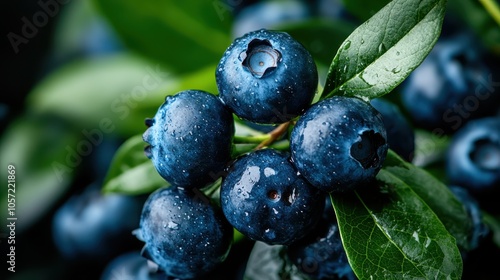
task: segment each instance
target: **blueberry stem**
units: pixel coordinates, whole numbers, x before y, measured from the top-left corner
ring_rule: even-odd
[[[259,144],[255,149],[256,150],[262,149],[264,147],[268,146],[274,142],[282,136],[288,129],[291,123],[291,121],[289,121],[281,124],[272,131],[268,133],[269,137],[270,138],[266,139]]]
[[[221,178],[219,178],[212,184],[203,190],[204,193],[207,197],[212,198],[212,197],[220,188],[222,182]]]
[[[495,1],[491,0],[479,0],[484,7],[485,9],[495,21],[499,24],[500,24],[500,8],[498,4]]]
[[[233,150],[233,156],[234,158],[240,155],[256,150],[258,145],[254,144],[239,144],[235,146]],[[289,150],[290,145],[289,140],[286,139],[279,141],[273,143],[273,144],[269,145],[269,148],[272,148],[278,150],[285,151]]]
[[[289,150],[290,146],[290,142],[287,140],[284,140],[276,142],[269,146],[271,148],[276,149],[274,150],[279,150],[284,151]]]
[[[271,135],[269,134],[264,134],[260,135],[246,136],[241,136],[235,135],[233,140],[235,144],[251,144],[249,143],[259,144],[264,141],[265,141],[271,137]]]
[[[240,155],[244,154],[253,150],[256,146],[255,144],[237,144],[239,145],[235,145],[233,149],[233,158],[235,158]]]

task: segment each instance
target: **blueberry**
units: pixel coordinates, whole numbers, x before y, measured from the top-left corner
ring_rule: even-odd
[[[409,113],[416,124],[424,128],[433,130],[438,129],[440,133],[453,133],[471,119],[492,115],[499,108],[500,94],[490,89],[494,86],[495,77],[491,76],[493,69],[485,62],[492,59],[485,57],[477,39],[464,33],[440,39],[421,65],[414,70],[401,86],[402,104]]]
[[[473,192],[479,192],[498,188],[500,183],[500,118],[496,117],[491,117],[470,121],[453,136],[446,155],[446,173],[451,184],[456,184],[464,187]]]
[[[262,29],[248,33],[234,41],[227,49],[216,70],[216,80],[221,99],[239,118],[258,123],[276,124],[285,122],[300,115],[312,102],[318,83],[318,75],[315,63],[309,52],[298,42],[285,32],[270,31]]]
[[[149,127],[143,135],[144,141],[150,144],[145,149],[146,155],[150,158],[161,176],[173,185],[185,187],[201,187],[216,180],[231,158],[232,140],[234,133],[234,122],[231,114],[217,97],[206,92],[197,90],[186,90],[167,97],[165,102],[161,105],[153,119],[147,119],[146,123]]]
[[[314,279],[356,279],[348,260],[340,236],[337,221],[331,218],[321,220],[312,232],[302,239],[288,246],[287,255],[292,262],[301,272]]]
[[[81,194],[73,196],[60,207],[54,215],[52,223],[52,230],[54,243],[63,257],[72,260],[92,260],[105,261],[125,251],[139,248],[140,243],[136,241],[131,232],[138,227],[144,198],[115,194],[109,194],[103,195],[97,185],[91,185]]]
[[[369,104],[357,98],[341,97],[333,97],[321,101],[313,105],[297,122],[291,134],[290,145],[293,162],[301,174],[314,186],[326,192],[351,190],[362,184],[374,178],[380,169],[386,156],[388,147],[385,127],[380,114]]]
[[[485,238],[489,231],[485,224],[482,221],[482,216],[480,208],[478,202],[470,194],[465,188],[457,186],[449,186],[450,190],[454,193],[457,198],[463,205],[469,217],[472,224],[472,231],[469,236],[468,240],[469,244],[468,250],[473,250],[477,248],[482,240]]]
[[[100,280],[166,280],[167,276],[160,272],[154,272],[153,268],[148,266],[148,260],[142,257],[139,251],[133,251],[121,255],[117,257],[107,264],[103,271],[101,275]]]
[[[211,204],[208,198],[196,188],[182,189],[175,186],[158,190],[151,194],[144,205],[140,222],[140,229],[137,233],[140,239],[146,243],[143,251],[143,255],[158,265],[160,270],[165,272],[169,276],[187,279],[198,277],[211,271],[224,261],[231,247],[233,235],[233,229],[220,210]]]
[[[387,141],[390,149],[394,150],[398,154],[403,157],[406,161],[411,162],[414,154],[415,146],[415,135],[408,121],[397,106],[388,100],[377,98],[371,100],[371,104],[382,116],[383,122],[386,129],[387,137]]]
[[[222,210],[230,223],[239,231],[251,239],[265,242],[269,244],[277,244],[286,245],[302,237],[310,231],[322,214],[324,195],[310,185],[296,171],[286,155],[271,149],[252,152],[237,159],[230,168],[228,174],[223,180],[220,193]]]

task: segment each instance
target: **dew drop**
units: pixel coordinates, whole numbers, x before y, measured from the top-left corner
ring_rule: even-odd
[[[394,74],[396,74],[400,72],[401,70],[401,68],[397,67],[394,68],[390,71]]]
[[[379,43],[378,50],[379,54],[384,52],[386,51],[386,47],[385,46],[382,42],[380,45]]]
[[[177,228],[178,230],[178,224],[174,222],[170,221],[169,220],[168,227],[168,228],[176,230]]]
[[[346,41],[343,48],[344,50],[348,50],[349,49],[351,45],[351,41]]]

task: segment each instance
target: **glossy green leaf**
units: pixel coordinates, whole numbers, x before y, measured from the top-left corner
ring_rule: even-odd
[[[103,192],[108,192],[121,193],[131,195],[147,194],[152,192],[159,188],[171,186],[161,177],[156,170],[151,161],[149,161],[138,165],[109,180],[103,187]]]
[[[445,12],[446,0],[394,0],[388,4],[376,14],[357,28],[344,42],[339,49],[331,64],[323,92],[324,97],[336,95],[353,96],[367,100],[387,94],[403,81],[426,57],[439,37]]]
[[[116,177],[130,169],[145,162],[150,160],[144,155],[144,149],[147,144],[142,140],[142,135],[136,135],[131,137],[121,145],[115,153],[112,160],[111,164],[103,184],[107,184],[110,180]]]
[[[359,279],[460,279],[462,272],[462,259],[454,238],[450,235],[437,216],[417,194],[403,181],[387,171],[381,170],[377,177],[377,182],[370,186],[353,192],[331,195],[338,222],[340,232],[350,265]]]
[[[415,194],[419,196],[434,212],[439,218],[449,232],[454,236],[459,247],[465,250],[469,249],[467,238],[472,231],[472,224],[466,211],[460,201],[452,193],[449,188],[426,171],[402,160],[395,152],[389,151],[383,167],[384,171],[398,178],[411,188]]]
[[[146,144],[142,139],[140,134],[130,138],[122,144],[115,154],[103,185],[103,192],[115,192],[133,195],[150,193],[161,187],[169,186],[169,184],[159,175],[151,161],[144,154],[144,148]]]
[[[129,0],[95,0],[94,2],[115,29],[127,46],[136,51],[156,61],[176,73],[193,71],[218,62],[231,42],[229,35],[231,19],[225,17],[230,15],[224,11],[217,1],[200,1],[190,0],[184,1],[164,0],[160,1],[156,0],[135,1]]]

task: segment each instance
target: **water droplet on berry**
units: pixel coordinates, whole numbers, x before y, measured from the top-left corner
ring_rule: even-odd
[[[176,230],[178,229],[178,224],[174,222],[170,221],[169,220],[168,227],[168,228]]]

